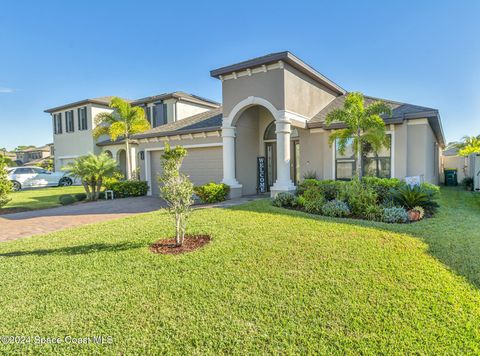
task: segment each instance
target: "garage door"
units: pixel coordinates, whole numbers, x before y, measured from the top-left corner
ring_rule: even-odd
[[[186,174],[195,185],[202,185],[212,181],[216,182],[220,182],[223,176],[222,163],[222,147],[206,147],[204,148],[195,148],[187,149],[188,153],[183,162],[181,170],[182,173]],[[152,169],[151,173],[152,191],[153,195],[159,195],[158,182],[158,175],[161,171],[160,159],[163,151],[151,151],[151,165]]]

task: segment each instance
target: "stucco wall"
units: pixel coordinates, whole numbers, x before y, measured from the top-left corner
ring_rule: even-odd
[[[200,105],[193,103],[181,101],[176,102],[177,120],[180,120],[206,111],[211,110],[211,108]]]
[[[324,164],[324,160],[329,158],[325,156],[323,144],[325,133],[313,132],[310,130],[299,130],[300,142],[300,174],[301,180],[307,172],[315,172],[318,179],[325,179]]]
[[[442,162],[440,176],[440,181],[444,184],[444,178],[443,169],[457,169],[457,177],[459,184],[466,177],[465,172],[468,176],[472,176],[471,171],[471,160],[469,157],[455,156],[442,156]]]
[[[256,194],[257,184],[257,174],[256,158],[259,154],[259,144],[258,140],[259,136],[259,107],[253,107],[244,111],[237,122],[235,149],[236,161],[236,174],[238,182],[243,185],[242,192],[243,195],[249,195]]]
[[[90,104],[74,107],[53,113],[56,114],[61,113],[62,115],[62,134],[53,134],[55,154],[55,170],[60,171],[63,165],[71,161],[72,158],[87,154],[91,152],[97,154],[102,150],[96,146],[96,142],[92,135],[92,129],[94,126],[94,119],[97,114],[101,112],[111,112],[111,109],[104,107]],[[77,109],[85,106],[87,107],[87,121],[88,129],[80,131],[78,128],[78,113]],[[65,112],[73,109],[74,127],[74,132],[66,132],[65,127]],[[102,137],[98,140],[106,139],[108,137]],[[53,114],[52,115],[52,131],[53,129]]]
[[[335,98],[337,95],[327,88],[294,68],[286,64],[284,72],[285,84],[285,109],[302,115],[311,118],[316,114]]]
[[[265,72],[252,74],[251,76],[246,76],[235,79],[224,80],[222,84],[223,106],[223,111],[225,115],[229,115],[234,106],[241,101],[251,96],[260,97],[270,102],[277,110],[284,110],[284,70],[279,68]]]

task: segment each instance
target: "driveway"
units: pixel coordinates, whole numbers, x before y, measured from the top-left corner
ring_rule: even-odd
[[[43,234],[64,229],[71,227],[115,219],[139,213],[154,211],[166,206],[164,201],[158,198],[150,197],[137,197],[131,198],[93,202],[48,209],[17,213],[4,215],[0,215],[0,242],[6,241],[39,234]]]

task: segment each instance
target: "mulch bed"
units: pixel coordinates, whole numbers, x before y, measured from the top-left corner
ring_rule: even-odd
[[[190,252],[200,248],[209,243],[212,238],[208,235],[186,235],[182,246],[175,246],[175,238],[159,240],[150,246],[150,251],[154,253],[165,254],[180,254]]]

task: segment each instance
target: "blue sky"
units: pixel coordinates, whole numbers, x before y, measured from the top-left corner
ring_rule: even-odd
[[[448,142],[464,135],[480,134],[480,44],[479,1],[307,1],[286,2],[240,1],[151,2],[147,1],[3,1],[0,15],[0,147],[12,148],[22,144],[41,145],[52,141],[51,122],[44,109],[81,99],[109,95],[136,98],[172,91],[181,90],[221,101],[221,84],[209,76],[209,70],[268,53],[289,50],[322,73],[348,90],[439,109]]]

